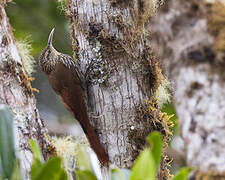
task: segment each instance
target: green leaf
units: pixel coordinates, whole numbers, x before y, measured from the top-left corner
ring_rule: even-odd
[[[171,180],[187,180],[188,178],[189,173],[191,172],[191,168],[190,168],[184,167],[186,168],[181,168],[174,178]]]
[[[138,157],[135,162],[131,172],[131,175],[130,180],[155,180],[156,169],[154,160],[151,153],[149,149],[145,149]]]
[[[39,171],[37,168],[33,169],[33,172],[31,172],[31,180],[51,180],[61,180],[61,178],[67,179],[67,177],[65,177],[65,174],[62,174],[61,162],[61,158],[57,157],[51,157],[46,163],[39,167]]]
[[[30,140],[30,147],[33,153],[33,161],[30,174],[31,178],[31,180],[40,180],[38,179],[47,180],[49,179],[54,180],[67,180],[67,176],[66,172],[61,168],[62,161],[61,163],[61,158],[57,157],[53,157],[48,160],[45,164],[41,162],[44,160],[39,147],[39,146],[36,141],[32,140]]]
[[[162,148],[162,138],[160,133],[158,132],[152,132],[147,138],[152,148],[152,153],[155,163],[155,165],[156,169],[157,169],[159,165],[161,160]]]
[[[84,147],[80,145],[78,145],[77,150],[77,160],[78,166],[80,170],[91,170],[91,166],[90,161],[89,154],[86,152]]]
[[[32,180],[36,178],[40,173],[42,169],[40,169],[44,166],[43,165],[40,161],[41,160],[35,159],[33,159],[33,160],[30,173],[31,179]]]
[[[33,159],[40,160],[38,161],[43,162],[43,158],[40,148],[38,144],[35,140],[30,139],[29,141],[30,147],[33,153]]]
[[[60,176],[59,176],[58,180],[67,180],[68,178],[67,179],[67,174],[65,170],[61,170]]]
[[[111,169],[111,180],[128,180],[130,176],[130,170],[126,169],[122,169],[114,168],[116,169]]]
[[[13,126],[13,116],[9,108],[5,105],[0,105],[0,176],[4,179],[10,178],[14,168],[14,166],[16,159],[14,147],[14,143]]]
[[[30,147],[33,153],[33,161],[32,163],[30,175],[31,175],[31,179],[35,179],[36,176],[38,176],[42,169],[40,168],[43,167],[43,159],[40,148],[39,147],[38,143],[34,140],[30,139],[29,141]]]
[[[12,175],[10,179],[11,180],[21,180],[22,179],[21,176],[21,172],[18,158],[15,163],[14,170],[13,169]]]
[[[96,176],[90,171],[88,170],[80,170],[76,171],[76,176],[77,180],[97,180]]]

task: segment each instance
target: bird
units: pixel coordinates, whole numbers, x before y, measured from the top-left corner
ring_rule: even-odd
[[[66,108],[72,115],[80,124],[89,142],[91,148],[93,149],[102,165],[108,165],[109,161],[109,157],[107,152],[106,152],[90,122],[90,121],[87,109],[86,100],[86,82],[85,77],[82,72],[79,64],[77,60],[75,60],[71,57],[69,55],[58,52],[53,46],[53,37],[55,28],[53,28],[50,32],[47,45],[40,55],[39,60],[39,65],[41,70],[47,75],[49,83],[54,91],[60,98],[63,104]]]

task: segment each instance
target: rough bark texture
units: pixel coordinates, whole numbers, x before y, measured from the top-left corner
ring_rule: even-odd
[[[145,144],[145,138],[152,130],[159,130],[167,137],[166,129],[168,124],[163,123],[163,119],[159,117],[160,111],[156,104],[153,109],[148,108],[155,103],[146,103],[146,100],[152,100],[152,96],[159,82],[158,76],[161,75],[160,70],[156,61],[153,57],[149,45],[149,31],[146,29],[150,15],[159,4],[154,4],[155,1],[125,0],[69,0],[68,7],[66,12],[70,22],[71,28],[71,34],[73,42],[73,48],[75,53],[74,59],[79,60],[89,83],[88,102],[91,120],[93,125],[110,157],[111,163],[121,168],[129,168],[138,154]]]
[[[181,135],[184,141],[185,151],[187,161],[190,166],[198,167],[199,171],[196,176],[196,179],[224,179],[223,172],[225,172],[225,141],[223,137],[225,136],[225,106],[224,59],[224,49],[220,48],[216,36],[221,36],[219,31],[224,32],[225,12],[224,4],[216,4],[210,5],[203,2],[205,1],[183,1],[169,0],[153,20],[152,25],[153,49],[157,50],[168,74],[174,84],[174,92],[175,104],[181,127]],[[213,36],[210,29],[216,31]],[[219,39],[225,41],[224,36]]]
[[[8,105],[14,113],[15,141],[17,152],[18,157],[21,161],[21,165],[24,173],[25,178],[28,179],[29,175],[30,166],[32,161],[32,154],[29,148],[29,139],[36,139],[40,145],[43,152],[44,157],[47,158],[48,151],[49,143],[45,136],[46,130],[42,121],[39,116],[38,108],[37,110],[36,105],[36,101],[33,95],[33,88],[31,87],[30,80],[26,74],[23,67],[23,60],[22,60],[15,44],[15,41],[12,33],[12,29],[8,21],[7,16],[4,9],[4,1],[0,3],[0,103]]]

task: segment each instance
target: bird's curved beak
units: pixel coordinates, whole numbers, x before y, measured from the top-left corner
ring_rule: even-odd
[[[48,41],[48,45],[51,46],[52,46],[52,42],[55,28],[53,28],[50,33],[49,36]]]

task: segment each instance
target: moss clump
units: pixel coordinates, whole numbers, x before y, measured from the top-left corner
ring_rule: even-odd
[[[139,126],[132,128],[128,133],[130,144],[135,144],[136,148],[132,149],[133,159],[134,161],[138,155],[143,148],[147,145],[145,139],[148,135],[150,133],[154,131],[156,131],[160,132],[163,136],[164,148],[168,146],[168,143],[172,134],[171,130],[169,130],[173,127],[173,123],[169,119],[174,115],[167,115],[167,113],[162,112],[159,107],[155,99],[154,100],[148,101],[144,104],[140,104],[136,106],[135,111],[136,116],[135,117],[135,121]],[[163,155],[161,165],[161,170],[158,176],[166,178],[166,179],[170,176],[169,171],[167,167],[169,163],[168,157],[163,153]]]
[[[134,0],[109,0],[109,1],[113,7],[125,8],[132,5],[133,1]]]
[[[31,48],[31,43],[29,41],[25,40],[20,40],[16,42],[16,45],[20,54],[21,58],[22,58],[23,66],[25,70],[29,77],[32,73],[35,72],[35,60],[33,56],[31,54],[32,46]]]
[[[149,19],[149,18],[155,14],[157,10],[164,2],[163,0],[138,0],[138,13],[139,15],[138,26],[143,27],[145,24]]]
[[[16,76],[18,80],[21,84],[24,88],[25,87],[26,92],[31,96],[33,96],[33,92],[39,92],[39,90],[35,88],[34,89],[31,85],[31,81],[35,80],[34,79],[33,77],[29,77],[21,64],[14,61],[10,56],[10,54],[7,61],[7,67],[9,72],[10,72]]]
[[[222,173],[210,171],[206,172],[196,171],[193,176],[193,179],[198,180],[225,180],[225,173]]]
[[[73,173],[78,166],[77,163],[77,159],[79,155],[79,152],[80,146],[84,147],[86,150],[88,146],[88,143],[85,137],[82,137],[78,139],[73,138],[69,136],[65,136],[67,137],[52,137],[52,141],[53,141],[56,153],[56,155],[60,156],[63,160],[64,167],[70,177],[70,179],[74,179],[72,177],[72,171]]]
[[[173,135],[172,134],[171,130],[169,129],[173,127],[173,123],[169,119],[174,115],[167,115],[167,113],[163,112],[159,109],[158,105],[155,99],[151,101],[147,101],[146,104],[142,105],[141,104],[136,106],[135,109],[135,115],[136,113],[135,121],[143,127],[140,127],[135,128],[129,132],[130,134],[131,140],[130,138],[132,144],[137,144],[137,155],[139,152],[144,146],[146,142],[145,139],[149,133],[153,132],[154,131],[158,131],[163,135],[165,143],[169,141],[169,136]],[[139,123],[142,122],[142,124]],[[145,126],[144,130],[143,129]]]
[[[171,99],[171,95],[170,91],[171,89],[171,85],[169,81],[165,78],[161,81],[161,82],[158,88],[155,93],[155,97],[158,105],[159,105],[160,108],[164,107],[162,106],[168,103],[170,103]]]
[[[69,15],[68,12],[67,8],[68,0],[58,0],[58,4],[59,4],[58,8],[63,12],[66,14],[64,15]]]
[[[225,50],[225,28],[223,28],[223,29],[218,35],[216,38],[215,45],[214,49],[217,51],[219,51],[224,52]],[[225,9],[224,10],[225,12]]]
[[[208,18],[208,28],[211,33],[215,36],[214,49],[217,51],[225,51],[225,4],[218,2],[216,3],[214,3],[211,8],[211,12]]]
[[[144,57],[145,58],[148,60],[150,72],[150,85],[153,93],[153,97],[154,97],[159,108],[162,108],[164,104],[166,104],[170,102],[171,100],[171,84],[169,80],[162,74],[162,70],[156,58],[150,49],[149,49]]]

